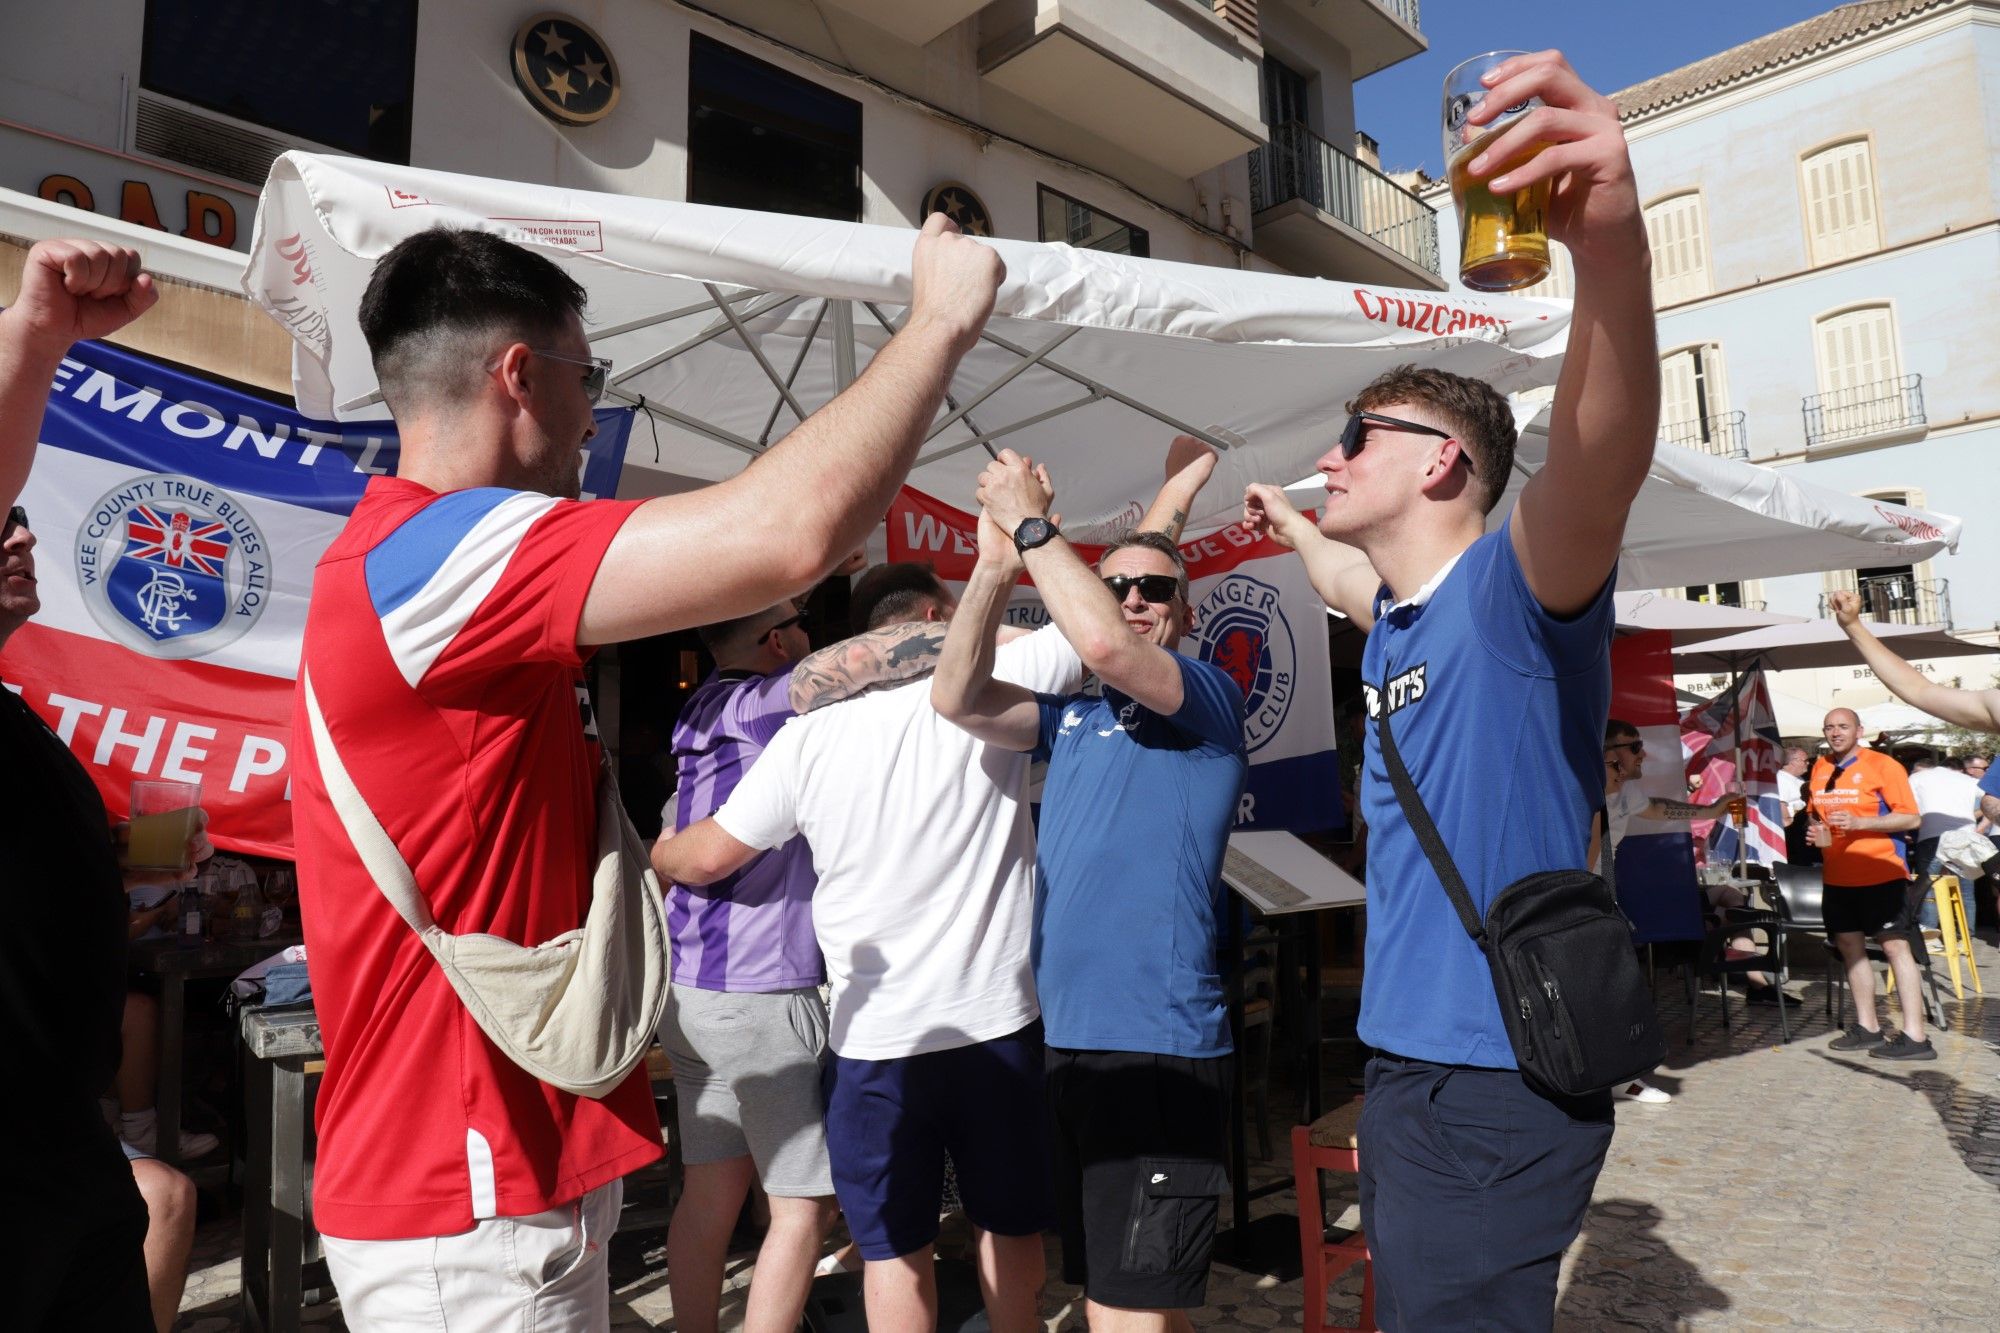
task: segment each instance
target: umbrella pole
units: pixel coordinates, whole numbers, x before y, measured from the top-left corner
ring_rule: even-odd
[[[831,342],[833,361],[834,390],[837,395],[852,384],[857,376],[853,304],[847,300],[830,300],[833,323]]]
[[[1736,671],[1733,689],[1736,696],[1735,725],[1735,769],[1738,783],[1744,786],[1747,796],[1747,785],[1744,781],[1744,731],[1747,714],[1747,704],[1740,695],[1744,678],[1740,668]],[[1736,828],[1736,877],[1739,881],[1745,878],[1747,855],[1747,816]]]

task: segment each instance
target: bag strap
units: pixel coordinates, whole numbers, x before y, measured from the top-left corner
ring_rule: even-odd
[[[1378,732],[1383,760],[1406,821],[1416,836],[1468,935],[1484,950],[1488,947],[1485,927],[1476,911],[1460,874],[1413,782],[1396,747],[1389,723],[1389,706],[1387,693],[1378,692]]]
[[[349,776],[333,743],[308,675],[302,671],[300,676],[319,772],[331,803],[372,881],[409,927],[421,937],[437,927],[411,870]]]

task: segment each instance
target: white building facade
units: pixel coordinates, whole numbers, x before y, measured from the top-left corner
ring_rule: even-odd
[[[1352,79],[1423,51],[1417,0],[904,0],[583,0],[551,13],[543,0],[360,0],[294,5],[257,0],[75,0],[13,13],[0,59],[0,187],[243,250],[259,186],[271,158],[288,147],[350,153],[425,167],[590,190],[909,225],[941,201],[992,235],[1075,243],[1194,263],[1293,271],[1402,286],[1439,287],[1431,210],[1353,157]]]
[[[1948,625],[1961,637],[2000,643],[2000,635],[2000,314],[2000,4],[1993,0],[1877,0],[1843,7],[1618,93],[1652,245],[1662,387],[1661,439],[1770,466],[1798,466],[1817,485],[1930,508],[1967,519],[1959,550],[1913,566],[1743,580],[1668,592],[1786,614],[1823,615],[1827,592],[1855,588],[1873,620]],[[1867,706],[1888,696],[1865,667],[1784,673],[1783,689],[1823,705]],[[1986,687],[2000,658],[1967,657],[1920,664],[1937,680]],[[1448,268],[1455,270],[1457,231],[1448,193],[1433,189]],[[1566,261],[1537,293],[1569,295]]]

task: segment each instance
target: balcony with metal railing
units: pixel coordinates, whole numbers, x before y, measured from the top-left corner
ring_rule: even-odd
[[[1744,411],[1736,411],[1662,424],[1657,437],[1660,441],[1716,456],[1743,459],[1748,459],[1746,420]]]
[[[1952,626],[1949,579],[1919,580],[1909,573],[1861,575],[1856,582],[1863,615],[1878,623]],[[1830,614],[1827,595],[1820,597],[1819,613],[1823,618]]]
[[[1421,31],[1419,0],[1260,0],[1266,8],[1286,7],[1301,20],[1337,39],[1350,55],[1349,78],[1356,79],[1424,52],[1428,45]]]
[[[1249,155],[1255,249],[1293,270],[1340,280],[1442,289],[1436,215],[1428,205],[1379,171],[1323,139],[1302,124],[1294,122],[1272,127],[1270,144]]]
[[[1927,424],[1920,374],[1910,374],[1893,379],[1807,396],[1801,402],[1808,448],[1907,433],[1919,435]]]

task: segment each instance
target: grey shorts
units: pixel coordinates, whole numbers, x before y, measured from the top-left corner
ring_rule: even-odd
[[[679,985],[672,986],[660,1031],[661,1043],[673,1065],[683,1160],[692,1166],[750,1155],[766,1192],[783,1197],[820,1197],[834,1194],[822,1117],[821,1069],[827,1042],[827,1012],[817,988],[764,993],[727,993]]]

